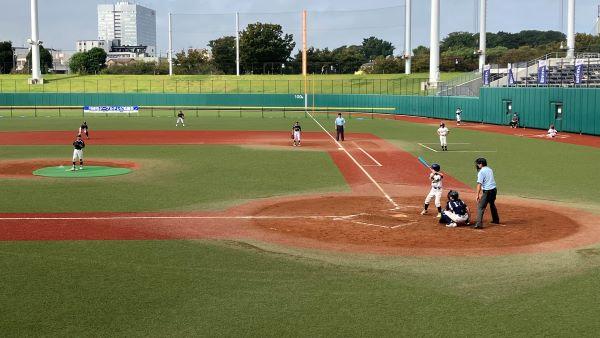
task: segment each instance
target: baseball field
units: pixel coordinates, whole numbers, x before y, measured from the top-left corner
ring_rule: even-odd
[[[467,123],[459,127],[449,122],[449,152],[440,152],[436,132],[439,120],[397,116],[384,119],[356,114],[347,117],[346,140],[338,144],[332,137],[335,115],[283,114],[263,116],[189,116],[184,127],[176,127],[173,117],[88,117],[90,133],[85,150],[85,164],[129,168],[130,174],[107,177],[42,177],[32,174],[41,167],[71,166],[72,144],[82,118],[0,118],[0,305],[0,331],[6,336],[149,336],[213,335],[233,336],[593,336],[600,327],[600,200],[595,177],[600,170],[600,137],[560,133],[557,139],[544,138],[544,131]],[[473,211],[475,204],[475,158],[486,157],[497,178],[501,224],[489,224],[489,210],[483,231],[467,227],[447,228],[438,223],[434,213],[419,215],[429,187],[428,170],[416,158],[442,165],[445,191],[456,189]],[[290,128],[296,120],[302,125],[302,147],[291,147]]]

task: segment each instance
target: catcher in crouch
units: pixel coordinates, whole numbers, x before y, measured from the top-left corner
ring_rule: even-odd
[[[440,219],[439,223],[445,223],[447,227],[456,227],[460,225],[469,225],[469,210],[467,205],[459,198],[459,192],[452,190],[447,193],[448,201]]]

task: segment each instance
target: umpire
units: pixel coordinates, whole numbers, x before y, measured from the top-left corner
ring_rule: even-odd
[[[336,140],[339,141],[344,141],[344,127],[346,123],[345,119],[343,118],[341,113],[338,113],[338,117],[335,119],[336,135]]]
[[[496,224],[500,223],[498,212],[495,203],[497,192],[497,188],[492,169],[487,166],[487,160],[484,158],[478,158],[475,162],[478,173],[477,176],[477,199],[478,207],[477,220],[474,228],[479,229],[483,228],[483,215],[488,204],[489,204],[492,216],[492,223]]]

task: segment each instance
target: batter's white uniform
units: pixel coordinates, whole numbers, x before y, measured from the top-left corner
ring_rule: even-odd
[[[547,136],[553,138],[557,135],[558,131],[556,129],[552,128],[551,127],[548,131]]]
[[[440,127],[437,131],[437,132],[439,136],[441,146],[447,146],[447,136],[449,132],[449,129],[446,127]]]
[[[443,186],[442,185],[443,175],[437,172],[434,172],[430,174],[431,185],[431,189],[425,200],[425,204],[429,204],[435,196],[435,206],[439,208],[441,207],[441,202]]]
[[[73,152],[73,156],[72,161],[75,162],[78,160],[83,160],[83,149],[74,149]]]

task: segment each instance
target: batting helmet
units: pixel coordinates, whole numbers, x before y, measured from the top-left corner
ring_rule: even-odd
[[[441,169],[440,165],[436,163],[435,163],[431,165],[431,169],[437,172],[439,172]]]
[[[459,196],[459,194],[458,192],[454,190],[450,190],[447,195],[448,199],[453,200],[458,200]]]

